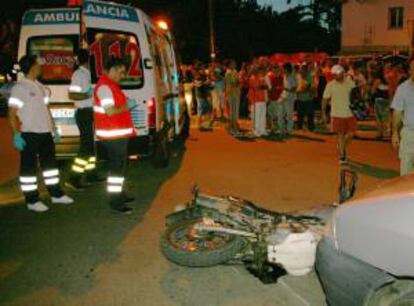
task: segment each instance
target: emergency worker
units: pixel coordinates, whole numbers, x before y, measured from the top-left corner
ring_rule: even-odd
[[[55,145],[54,140],[59,141],[60,137],[48,108],[49,96],[48,91],[38,80],[41,75],[42,71],[41,65],[37,56],[31,55],[26,55],[19,62],[20,68],[26,77],[16,84],[12,89],[8,103],[9,107],[9,118],[11,126],[13,130],[13,141],[14,145],[21,153],[19,181],[28,209],[37,212],[44,212],[48,210],[48,206],[43,203],[39,198],[37,170],[38,160],[39,160],[45,184],[50,195],[52,204],[71,204],[75,201],[64,193],[60,186],[59,171],[56,166],[55,153]]]
[[[134,200],[126,195],[123,190],[127,163],[127,151],[129,139],[136,135],[130,110],[137,105],[135,100],[128,99],[121,89],[119,84],[126,74],[127,66],[121,59],[114,58],[109,60],[106,66],[106,72],[100,78],[94,90],[94,109],[95,135],[101,142],[106,149],[109,162],[109,173],[107,179],[107,190],[109,197],[111,209],[115,212],[126,214],[131,213],[132,209],[125,204]]]
[[[89,68],[89,54],[87,50],[82,49],[78,51],[76,59],[79,67],[72,76],[71,83],[69,90],[69,95],[70,99],[75,101],[76,113],[75,115],[76,123],[80,133],[80,145],[78,155],[73,162],[69,179],[64,185],[75,190],[80,190],[86,187],[83,183],[82,178],[85,177],[87,183],[93,183],[103,181],[98,175],[96,169],[96,161],[94,141],[93,112],[93,98],[92,100],[93,91],[91,81],[91,76]]]

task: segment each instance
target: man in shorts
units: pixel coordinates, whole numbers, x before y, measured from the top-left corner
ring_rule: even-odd
[[[402,83],[397,89],[391,107],[393,110],[393,120],[392,143],[395,148],[399,148],[400,166],[400,175],[403,176],[414,172],[414,58],[409,61],[410,74],[410,78]]]
[[[339,65],[332,66],[331,73],[334,79],[328,83],[323,94],[323,110],[329,102],[331,105],[332,131],[337,134],[338,144],[338,149],[340,164],[347,164],[346,148],[352,139],[353,136],[356,131],[356,120],[350,108],[350,100],[351,92],[355,85],[351,79],[345,77],[345,71],[343,67]],[[325,114],[322,113],[323,120],[326,122]]]

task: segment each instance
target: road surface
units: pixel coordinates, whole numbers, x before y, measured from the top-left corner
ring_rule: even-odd
[[[218,195],[233,194],[250,200],[266,208],[281,211],[301,210],[331,204],[337,200],[338,168],[335,139],[329,135],[302,133],[287,141],[242,141],[231,138],[222,128],[209,132],[193,131],[186,150],[175,152],[170,166],[165,169],[153,169],[148,161],[132,162],[128,170],[128,189],[137,199],[133,216],[114,216],[108,210],[103,186],[94,186],[86,192],[74,194],[77,203],[70,207],[52,207],[48,213],[41,215],[28,212],[22,203],[0,205],[0,305],[97,305],[101,306],[150,305],[324,305],[324,295],[314,273],[304,277],[284,277],[276,284],[264,285],[242,267],[234,266],[194,269],[179,267],[165,260],[159,250],[158,241],[164,227],[164,216],[173,211],[175,205],[189,200],[191,186],[196,182],[202,191]],[[349,156],[360,175],[359,194],[388,179],[398,176],[398,162],[396,154],[388,143],[359,139],[351,145]],[[364,132],[370,137],[375,132]]]

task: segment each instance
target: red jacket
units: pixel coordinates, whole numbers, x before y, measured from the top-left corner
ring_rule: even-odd
[[[283,77],[279,75],[280,76],[277,76],[272,72],[269,73],[269,77],[271,84],[271,88],[269,92],[269,100],[272,101],[277,101],[279,98],[283,90]]]
[[[260,76],[252,76],[249,81],[249,86],[250,84],[252,102],[255,103],[262,103],[267,102],[267,85],[264,77]]]
[[[94,111],[95,133],[98,139],[105,140],[110,140],[128,138],[136,136],[135,130],[130,112],[128,111],[118,114],[112,116],[108,116],[105,111],[97,94],[99,87],[105,85],[109,87],[113,96],[115,107],[121,107],[127,103],[127,98],[117,83],[109,79],[106,75],[102,75],[97,84],[94,90]]]

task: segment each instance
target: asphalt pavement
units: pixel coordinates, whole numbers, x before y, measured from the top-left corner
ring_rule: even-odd
[[[29,305],[33,306],[64,305],[145,305],[324,305],[324,296],[315,273],[302,277],[283,276],[276,284],[264,285],[241,266],[222,266],[198,269],[179,267],[167,261],[159,251],[159,238],[164,229],[164,218],[176,205],[189,201],[192,184],[198,184],[203,192],[219,195],[231,194],[248,199],[266,208],[281,211],[303,210],[329,205],[337,200],[338,166],[334,136],[325,133],[313,134],[304,131],[287,140],[274,139],[240,140],[230,137],[221,127],[204,133],[193,129],[186,150],[175,150],[168,168],[155,170],[149,161],[132,161],[128,168],[127,189],[138,199],[133,204],[134,214],[127,216],[115,216],[109,210],[103,185],[93,186],[85,192],[72,194],[77,202],[69,207],[51,206],[51,210],[44,214],[36,214],[26,210],[12,181],[0,187],[2,196],[7,192],[18,197],[13,201],[0,203],[0,305]],[[371,189],[379,183],[398,176],[398,159],[389,143],[372,140],[373,132],[367,131],[361,139],[353,142],[349,152],[352,165],[360,174],[359,194]]]

